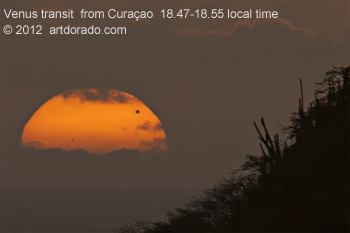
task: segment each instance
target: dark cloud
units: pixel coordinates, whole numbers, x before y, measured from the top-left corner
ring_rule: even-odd
[[[153,127],[151,123],[152,122],[147,121],[145,122],[141,125],[138,125],[136,128],[136,130],[149,130]]]
[[[83,149],[64,150],[61,148],[47,148],[45,149],[42,143],[37,141],[24,143],[21,145],[25,148],[24,152],[31,154],[41,155],[45,154],[49,155],[53,153],[58,153],[62,155],[86,156],[88,157],[95,156],[107,158],[109,157],[128,158],[137,158],[141,157],[146,154],[149,154],[153,152],[157,153],[164,152],[160,147],[166,145],[166,139],[156,139],[148,142],[143,141],[139,144],[145,145],[152,148],[146,151],[141,151],[133,149],[121,148],[120,150],[112,151],[105,153],[101,155],[89,152]]]
[[[106,103],[115,102],[122,103],[126,103],[133,97],[127,96],[127,94],[118,90],[106,89],[76,89],[72,90],[69,90],[63,93],[62,94],[62,95],[65,99],[73,97],[79,97],[81,102],[93,102],[97,101]]]
[[[143,130],[148,131],[152,131],[163,130],[162,124],[159,123],[154,125],[151,122],[147,121],[145,122],[141,125],[139,125],[136,127],[136,131]]]
[[[163,130],[163,128],[162,124],[158,123],[160,124],[155,125],[154,130]]]
[[[39,149],[43,149],[44,147],[43,143],[38,141],[32,141],[34,142],[30,142],[22,143],[22,146],[28,148],[33,148],[39,150]]]
[[[152,148],[149,151],[156,153],[163,152],[165,147],[167,147],[167,143],[166,138],[155,138],[154,140],[150,141],[141,141],[140,144],[142,146],[147,146],[147,148]]]
[[[141,158],[143,154],[138,150],[131,149],[127,149],[123,148],[117,151],[112,151],[104,154],[101,156],[105,158],[112,157],[113,157],[121,159],[134,159]]]

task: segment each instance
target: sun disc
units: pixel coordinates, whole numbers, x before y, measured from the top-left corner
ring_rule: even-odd
[[[61,148],[65,150],[83,149],[89,152],[101,154],[122,149],[132,149],[142,151],[151,151],[162,152],[167,150],[166,136],[159,119],[147,106],[135,97],[127,93],[116,90],[109,89],[105,90],[89,89],[74,89],[55,96],[42,105],[34,114],[25,126],[22,135],[22,145],[26,147],[32,147],[37,149]]]

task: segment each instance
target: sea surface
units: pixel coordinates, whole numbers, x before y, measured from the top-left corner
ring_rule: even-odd
[[[199,194],[201,190],[191,189],[161,189],[139,190],[134,190],[1,190],[0,216],[1,220],[0,228],[1,232],[86,232],[117,232],[121,227],[134,222],[133,219],[142,220],[157,221],[164,220],[166,212],[180,206],[188,201],[191,197]]]

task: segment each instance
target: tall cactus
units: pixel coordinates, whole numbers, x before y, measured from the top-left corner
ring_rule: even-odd
[[[263,158],[264,163],[261,167],[266,169],[266,170],[260,173],[263,175],[267,173],[267,169],[269,167],[269,171],[273,170],[274,166],[274,165],[282,156],[280,147],[279,142],[279,138],[278,134],[274,135],[274,140],[273,142],[271,138],[264,121],[264,118],[261,118],[261,123],[263,127],[265,133],[265,137],[263,136],[258,127],[255,121],[254,124],[259,136],[257,137],[262,141],[263,145],[260,143],[260,147],[263,155],[264,160]],[[263,146],[264,145],[267,150],[268,154],[266,154],[266,153]]]

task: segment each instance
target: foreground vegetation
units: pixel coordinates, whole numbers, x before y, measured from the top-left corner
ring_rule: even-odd
[[[172,232],[176,233],[195,232],[349,232],[349,134],[350,130],[349,123],[350,67],[335,67],[326,73],[322,82],[316,84],[315,98],[305,110],[301,83],[301,94],[298,111],[292,114],[290,126],[283,128],[293,143],[280,142],[278,134],[271,136],[262,118],[259,124],[254,123],[260,140],[261,155],[246,155],[246,161],[239,170],[232,172],[229,177],[223,179],[211,188],[204,190],[202,196],[193,199],[187,204],[168,213],[166,221],[149,223],[137,220],[134,225],[126,226],[119,231],[123,233],[149,233]]]

